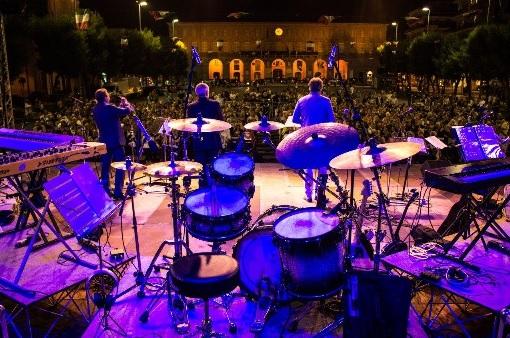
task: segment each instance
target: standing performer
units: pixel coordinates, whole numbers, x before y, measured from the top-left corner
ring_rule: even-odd
[[[203,118],[207,118],[219,120],[223,120],[223,116],[221,107],[218,101],[209,98],[209,86],[203,82],[196,85],[195,90],[197,97],[195,101],[188,105],[186,114],[188,118],[197,118],[199,112]],[[221,140],[219,132],[198,133],[192,140],[192,147],[195,161],[201,163],[204,167],[204,171],[208,170],[206,168],[219,153],[222,148]]]
[[[95,122],[99,131],[99,140],[107,145],[107,153],[101,156],[101,180],[106,192],[110,195],[110,189],[109,174],[112,161],[125,161],[124,147],[126,142],[125,136],[121,124],[121,119],[135,110],[123,96],[119,107],[110,104],[110,95],[106,89],[100,88],[95,93],[95,98],[97,102],[93,110],[93,114]],[[113,199],[122,199],[123,195],[122,191],[124,180],[124,171],[120,170],[116,170],[115,177],[115,185],[113,195]]]
[[[308,85],[310,92],[309,94],[299,99],[295,107],[293,115],[293,122],[299,124],[304,127],[320,123],[333,122],[335,121],[332,104],[328,97],[321,95],[323,84],[322,80],[318,77],[315,77],[310,80]],[[306,169],[305,193],[307,202],[312,202],[313,180],[313,169]],[[323,167],[319,169],[320,179],[325,185],[327,181],[327,167]]]

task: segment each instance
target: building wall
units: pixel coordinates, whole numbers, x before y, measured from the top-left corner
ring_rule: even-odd
[[[75,13],[75,9],[79,8],[79,1],[77,0],[47,0],[48,6],[48,13],[52,16],[68,15],[72,15]]]
[[[240,59],[244,66],[242,80],[253,79],[253,72],[250,66],[255,59],[261,59],[264,63],[263,78],[271,78],[273,74],[274,61],[279,59],[285,62],[284,77],[292,77],[296,76],[295,62],[301,59],[304,77],[308,78],[313,75],[314,63],[318,60],[327,61],[332,42],[337,42],[340,48],[341,57],[348,65],[347,75],[351,77],[370,70],[374,72],[377,66],[375,52],[376,47],[386,40],[387,25],[383,24],[359,23],[333,23],[328,25],[317,23],[284,23],[212,22],[179,22],[175,24],[175,36],[181,39],[188,48],[192,46],[197,48],[202,58],[203,64],[197,68],[197,74],[199,78],[212,78],[214,73],[209,70],[209,62],[214,59],[215,67],[222,64],[221,78],[233,78],[230,65],[233,60]],[[277,27],[282,30],[281,35],[276,34]]]

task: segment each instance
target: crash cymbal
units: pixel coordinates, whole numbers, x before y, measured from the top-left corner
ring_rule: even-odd
[[[277,122],[273,121],[269,121],[265,120],[267,121],[257,121],[251,122],[245,125],[244,127],[245,129],[254,131],[259,132],[267,132],[276,131],[282,129],[284,126],[284,124]]]
[[[218,132],[226,130],[232,127],[230,124],[224,121],[212,119],[204,118],[201,119],[202,123],[199,123],[199,120],[196,118],[188,118],[184,119],[180,119],[174,120],[168,122],[168,126],[172,129],[174,129],[185,132]]]
[[[395,162],[408,158],[419,152],[421,148],[421,144],[410,142],[395,142],[393,143],[379,144],[373,152],[370,146],[356,149],[340,155],[333,159],[329,164],[332,168],[339,169],[359,169],[376,167]]]
[[[356,148],[359,144],[359,137],[357,131],[353,128],[343,124],[335,123],[321,123],[314,125],[301,128],[286,136],[279,144],[276,151],[276,156],[279,162],[290,168],[297,169],[318,168],[328,166],[329,162],[335,157],[341,154]]]
[[[174,161],[175,166],[170,166],[170,162],[161,162],[149,165],[145,171],[146,175],[158,178],[167,178],[174,177],[182,175],[194,174],[200,172],[202,169],[202,164],[197,162],[187,161]]]
[[[130,171],[136,171],[134,172],[142,171],[146,169],[146,166],[142,164],[134,162],[131,163],[131,166],[129,170],[127,168],[126,170],[126,165],[125,161],[121,161],[117,162],[113,162],[111,165],[111,167],[117,170]]]

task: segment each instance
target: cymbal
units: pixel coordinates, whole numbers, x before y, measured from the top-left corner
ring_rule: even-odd
[[[259,132],[269,132],[278,130],[283,128],[284,124],[278,122],[272,121],[255,121],[249,123],[244,126],[245,129],[254,131]]]
[[[341,154],[356,148],[359,144],[359,137],[356,129],[347,125],[336,123],[321,123],[301,128],[287,135],[279,144],[276,151],[276,156],[279,162],[288,167],[296,169],[318,168],[328,166],[329,162],[335,157]]]
[[[168,126],[172,129],[174,129],[185,132],[198,132],[199,127],[200,125],[200,132],[218,132],[226,130],[232,127],[228,122],[219,120],[206,118],[202,118],[202,124],[199,125],[197,118],[187,118],[185,119],[181,119],[173,120],[168,122]]]
[[[393,143],[379,144],[374,152],[369,146],[347,152],[334,158],[329,164],[332,168],[339,169],[359,169],[376,167],[395,162],[411,157],[420,151],[421,145],[417,143],[409,142],[395,142]]]
[[[113,162],[111,165],[111,167],[117,170],[130,171],[136,171],[134,172],[142,171],[146,169],[146,166],[142,164],[134,162],[131,163],[131,166],[129,170],[127,169],[126,168],[125,161],[120,161],[118,162]]]
[[[162,162],[156,163],[149,165],[145,171],[145,175],[154,177],[159,178],[165,178],[176,177],[182,175],[194,174],[200,172],[202,169],[202,164],[197,162],[187,161],[174,161],[175,166],[170,166],[170,162]]]

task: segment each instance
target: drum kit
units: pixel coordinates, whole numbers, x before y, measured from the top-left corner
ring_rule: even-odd
[[[257,311],[250,331],[260,332],[270,311],[276,307],[294,300],[308,301],[328,299],[338,294],[343,289],[350,256],[348,246],[351,240],[348,219],[355,220],[356,207],[352,206],[346,212],[315,207],[301,208],[290,206],[274,207],[262,215],[277,214],[267,223],[260,216],[251,226],[250,200],[254,194],[254,161],[250,156],[239,151],[220,154],[211,165],[211,178],[207,186],[182,194],[176,180],[180,177],[190,177],[204,171],[201,164],[189,161],[177,161],[172,151],[170,161],[157,163],[147,166],[135,163],[130,164],[130,170],[140,171],[151,178],[168,180],[173,222],[174,240],[162,243],[145,275],[149,277],[164,246],[169,245],[175,246],[174,258],[181,257],[183,245],[189,252],[189,236],[212,243],[212,251],[221,252],[221,246],[225,241],[238,239],[232,254],[239,261],[241,288],[245,295],[257,301]],[[379,195],[383,195],[376,169],[381,166],[405,159],[417,153],[420,149],[419,145],[407,142],[390,143],[377,145],[371,142],[368,147],[360,147],[360,137],[353,127],[337,123],[322,123],[299,129],[289,134],[275,148],[276,158],[280,163],[297,172],[304,178],[303,169],[327,167],[338,170],[372,169],[379,188]],[[172,130],[195,133],[218,132],[231,128],[227,122],[199,117],[164,122]],[[266,135],[284,128],[284,124],[264,119],[246,124],[244,129]],[[111,165],[117,169],[127,169],[123,161]],[[380,245],[376,243],[376,256]],[[181,196],[184,200],[181,206]]]

